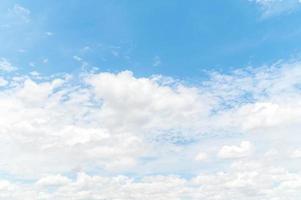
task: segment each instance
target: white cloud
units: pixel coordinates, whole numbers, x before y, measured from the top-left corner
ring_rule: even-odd
[[[301,149],[296,149],[296,150],[292,152],[291,157],[294,158],[301,158]]]
[[[61,173],[77,169],[92,170],[96,168],[101,168],[107,171],[123,172],[141,167],[140,158],[153,156],[161,162],[167,156],[173,153],[167,148],[158,148],[162,143],[175,145],[196,142],[205,134],[213,136],[217,133],[226,135],[230,132],[238,133],[242,132],[247,135],[255,135],[250,139],[257,141],[258,134],[253,134],[259,131],[262,141],[270,142],[269,137],[284,137],[286,127],[291,127],[290,134],[294,136],[293,126],[298,126],[300,122],[300,104],[297,100],[300,95],[298,84],[301,79],[301,71],[297,62],[280,68],[260,69],[249,72],[236,72],[232,75],[213,75],[210,81],[199,87],[189,87],[177,82],[165,81],[157,77],[135,78],[132,73],[127,71],[116,74],[111,73],[83,74],[80,83],[75,84],[69,76],[54,78],[45,78],[34,76],[17,76],[7,80],[8,88],[0,91],[0,108],[2,113],[0,117],[1,145],[5,146],[0,154],[3,158],[3,162],[0,166],[0,170],[16,174],[28,174],[36,176],[43,173]],[[252,149],[249,142],[244,142],[239,146],[226,146],[221,149],[220,156],[224,158],[243,157],[248,155]],[[300,141],[297,137],[293,142],[289,136],[283,144]],[[245,98],[247,92],[252,99]],[[26,165],[22,164],[23,160],[27,160]],[[216,146],[212,151],[218,151]]]
[[[207,154],[203,152],[200,152],[196,155],[195,160],[200,161],[204,161],[208,159],[208,155]]]
[[[83,70],[87,70],[85,68],[90,64],[87,62],[82,58],[78,56],[73,56],[73,59],[80,63],[81,65],[81,69]]]
[[[69,178],[59,175],[50,175],[52,176],[47,176],[40,179],[36,182],[36,185],[42,187],[58,187],[63,186],[72,182],[71,181]]]
[[[83,59],[81,57],[77,56],[73,56],[73,59],[77,61],[82,61]]]
[[[9,72],[15,71],[17,68],[12,65],[8,60],[4,58],[0,58],[0,71]]]
[[[198,122],[199,118],[208,114],[210,101],[204,96],[199,94],[196,88],[189,88],[179,84],[174,87],[166,86],[162,86],[155,80],[147,78],[135,78],[131,72],[126,71],[118,74],[103,73],[90,76],[85,80],[92,86],[97,98],[103,100],[102,113],[98,116],[103,119],[102,121],[109,127],[120,130],[125,130],[130,131],[142,129],[144,133],[155,130],[188,129],[199,128]],[[112,119],[109,121],[105,120],[108,116]]]
[[[239,146],[233,146],[235,145],[229,146],[223,146],[220,150],[218,154],[219,157],[222,158],[228,159],[231,158],[239,158],[246,157],[250,155],[252,150],[252,146],[250,142],[248,141],[242,141]]]
[[[5,147],[0,153],[3,157],[3,162],[0,161],[0,169],[14,174],[35,176],[44,173],[56,173],[69,171],[78,168],[89,170],[101,167],[108,171],[122,171],[135,166],[138,158],[144,154],[152,145],[145,142],[149,139],[154,140],[159,135],[164,135],[175,129],[183,130],[180,137],[187,137],[185,130],[193,131],[193,125],[199,117],[206,115],[207,109],[202,102],[202,97],[198,95],[196,89],[179,85],[174,88],[170,86],[162,86],[154,80],[147,78],[136,78],[129,72],[123,72],[118,74],[104,73],[87,75],[81,85],[71,86],[69,81],[68,76],[47,80],[42,79],[34,80],[35,74],[30,78],[26,76],[12,78],[9,82],[10,88],[0,91],[0,107],[2,114],[0,118],[0,130],[2,139],[0,143]],[[27,164],[21,164],[25,159]]]
[[[53,36],[55,34],[52,32],[46,32],[44,33],[48,36]]]
[[[253,70],[249,70],[243,71],[239,70],[235,72],[231,76],[227,75],[214,74],[211,81],[209,83],[209,89],[212,95],[216,96],[220,99],[219,108],[216,109],[219,111],[215,119],[215,124],[222,126],[228,126],[233,131],[244,131],[242,132],[259,131],[265,129],[272,129],[278,127],[296,126],[301,123],[299,115],[301,115],[300,103],[297,99],[301,96],[299,86],[301,78],[300,62],[276,65],[269,68],[264,68]]]
[[[301,73],[300,62],[277,64],[273,66],[253,69],[237,70],[229,74],[213,73],[208,81],[195,86],[189,86],[179,81],[160,76],[136,77],[129,71],[117,73],[94,73],[86,72],[79,75],[68,75],[44,77],[35,72],[28,75],[13,74],[3,77],[6,86],[0,89],[0,172],[13,177],[0,182],[0,199],[56,199],[60,200],[71,199],[190,199],[222,200],[261,199],[296,199],[300,193],[300,159],[290,159],[294,154],[290,149],[299,149],[301,140],[299,133],[301,122]],[[208,162],[195,162],[206,160],[213,151],[219,154]],[[182,174],[189,171],[191,179],[171,175]],[[121,174],[134,174],[137,179],[126,176]],[[148,174],[159,174],[152,177]]]
[[[0,87],[3,86],[7,85],[8,82],[2,77],[0,77]]]
[[[275,199],[279,200],[292,199],[296,199],[300,196],[301,180],[301,175],[298,173],[288,173],[285,169],[266,166],[261,163],[244,163],[238,162],[230,168],[228,172],[220,172],[209,174],[204,174],[193,177],[190,179],[186,179],[175,176],[147,176],[138,180],[125,176],[105,177],[96,175],[92,176],[82,172],[77,174],[76,178],[72,180],[66,177],[60,175],[51,177],[47,176],[40,179],[33,185],[23,185],[6,181],[0,182],[0,197],[4,199],[8,197],[15,200],[24,199],[36,199],[41,198],[46,200],[55,199],[59,200],[76,199],[99,199],[146,200],[159,199],[166,200],[189,199],[195,200],[199,199],[214,200],[218,199],[222,200],[227,199],[237,200],[246,199],[250,200],[265,199]]]

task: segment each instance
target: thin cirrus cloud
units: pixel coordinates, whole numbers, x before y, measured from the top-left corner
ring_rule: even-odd
[[[259,6],[262,12],[262,17],[265,18],[275,16],[286,13],[290,13],[295,10],[301,6],[301,2],[298,0],[249,0],[250,2],[255,3]]]
[[[19,20],[21,22],[28,23],[30,22],[30,18],[31,12],[30,10],[18,4],[15,4],[11,10],[10,8],[8,13],[9,17],[16,19],[14,20]]]
[[[209,80],[193,86],[161,76],[136,77],[129,70],[118,73],[98,72],[84,72],[78,75],[67,74],[48,77],[34,74],[3,77],[7,82],[0,91],[0,106],[1,112],[0,129],[1,135],[0,170],[14,178],[6,179],[2,177],[0,197],[14,199],[34,198],[55,199],[175,199],[257,199],[261,197],[268,199],[276,198],[281,199],[298,197],[300,189],[301,172],[288,163],[301,161],[297,159],[291,159],[291,148],[298,149],[301,139],[297,131],[300,127],[301,105],[299,101],[301,93],[299,86],[301,79],[300,63],[296,61],[265,67],[234,71],[230,74],[211,73]],[[270,149],[281,149],[285,163],[277,156],[268,157]],[[193,175],[189,179],[175,174],[190,170]],[[129,176],[119,175],[124,173],[137,174],[139,179]],[[164,166],[158,167],[158,163],[166,163],[168,170],[164,171]],[[205,163],[208,168],[191,168],[191,166],[201,166]],[[194,151],[201,145],[204,153]],[[187,158],[179,158],[185,151]],[[149,170],[158,174],[149,175]],[[211,157],[215,152],[219,157]],[[20,183],[12,180],[24,180]],[[163,169],[165,175],[160,175]]]

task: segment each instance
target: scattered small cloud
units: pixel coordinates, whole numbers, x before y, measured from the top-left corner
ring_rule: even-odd
[[[81,65],[82,70],[85,70],[87,66],[88,68],[89,64],[88,62],[87,62],[81,57],[75,55],[74,57],[73,55],[73,59],[80,63]]]
[[[48,36],[53,36],[55,34],[52,32],[46,32],[44,33]]]
[[[35,77],[40,76],[40,72],[39,74],[37,71],[34,71],[30,72],[31,77],[32,76],[37,76]]]
[[[80,57],[75,55],[74,57],[73,55],[73,59],[77,61],[81,61],[84,60]]]
[[[18,4],[15,4],[13,8],[9,10],[9,14],[13,17],[14,17],[26,23],[29,23],[31,19],[30,18],[31,11],[28,9]]]
[[[48,62],[48,58],[45,58],[41,61],[45,64],[49,63]]]
[[[159,56],[155,56],[153,59],[153,64],[152,65],[153,67],[157,67],[161,65],[162,61],[161,63],[161,58]]]
[[[10,63],[6,58],[0,58],[0,71],[9,72],[11,72],[17,70],[17,68]]]
[[[36,66],[34,62],[29,62],[28,66],[29,65],[31,67],[35,67]]]
[[[82,52],[86,52],[91,50],[91,47],[90,46],[86,46],[81,49]]]
[[[2,77],[0,77],[0,86],[2,87],[6,85],[7,85],[8,81]]]

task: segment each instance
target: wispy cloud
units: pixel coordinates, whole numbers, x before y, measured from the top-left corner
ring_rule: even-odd
[[[17,68],[10,63],[6,58],[0,58],[0,71],[9,72],[11,72],[17,70]]]
[[[28,9],[18,4],[15,4],[13,8],[9,10],[9,15],[17,20],[19,20],[26,23],[29,23],[31,19],[30,18],[31,11]]]
[[[2,77],[0,77],[0,86],[4,86],[7,85],[8,82]]]
[[[262,11],[262,16],[263,18],[267,18],[273,16],[274,16],[285,13],[289,13],[293,11],[301,6],[301,2],[298,0],[248,0],[251,2],[255,3],[259,6]]]
[[[162,62],[160,57],[159,56],[155,56],[153,59],[153,64],[151,64],[155,67],[160,66]]]

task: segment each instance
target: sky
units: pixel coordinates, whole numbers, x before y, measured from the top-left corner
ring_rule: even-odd
[[[0,194],[0,200],[154,200],[295,200],[301,197],[301,56],[301,25],[301,2],[297,0],[214,0],[200,1],[160,0],[144,1],[114,0],[68,0],[62,1],[2,0],[0,4]]]

